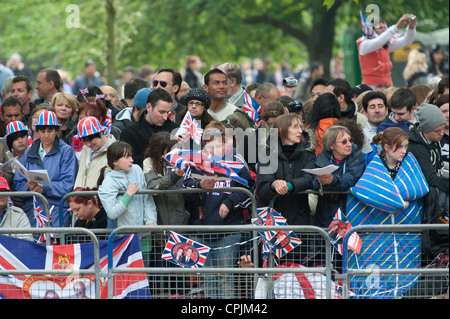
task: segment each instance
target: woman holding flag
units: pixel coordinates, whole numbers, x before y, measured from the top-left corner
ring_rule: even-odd
[[[203,130],[211,121],[215,120],[213,118],[207,111],[209,109],[211,102],[210,98],[208,94],[204,89],[200,88],[193,88],[183,97],[188,107],[181,111],[178,117],[180,120],[184,120],[186,113],[189,112]]]

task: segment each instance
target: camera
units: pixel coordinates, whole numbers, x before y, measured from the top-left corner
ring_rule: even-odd
[[[282,84],[284,85],[282,86],[291,87],[296,87],[298,84],[298,80],[294,78],[290,77],[286,78],[284,78]]]
[[[288,109],[289,113],[299,113],[303,110],[303,106],[301,102],[297,101],[295,101],[287,103],[286,108]]]

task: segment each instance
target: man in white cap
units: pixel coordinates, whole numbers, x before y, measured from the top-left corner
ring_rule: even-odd
[[[446,124],[446,120],[441,110],[435,105],[423,103],[419,107],[415,113],[417,121],[411,129],[409,133],[409,142],[407,151],[413,154],[419,163],[426,180],[430,187],[435,187],[447,194],[449,193],[449,186],[448,179],[442,176],[443,164],[440,145],[439,143],[444,133],[444,128]]]

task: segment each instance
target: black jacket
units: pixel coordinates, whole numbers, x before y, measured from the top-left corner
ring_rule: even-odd
[[[275,172],[271,174],[263,174],[262,169],[267,169],[270,163],[263,163],[259,162],[257,166],[257,186],[256,190],[258,207],[265,207],[269,205],[274,197],[278,194],[271,186],[274,181],[280,179],[290,183],[294,186],[291,192],[283,196],[279,195],[275,200],[272,207],[284,217],[286,218],[288,224],[293,225],[307,225],[311,224],[310,217],[310,210],[307,194],[294,194],[297,192],[304,191],[312,187],[313,176],[302,171],[303,168],[310,169],[315,167],[315,154],[305,150],[309,147],[308,136],[305,132],[305,142],[298,143],[293,153],[289,158],[283,151],[282,145],[280,140],[278,140],[278,161]],[[271,149],[269,144],[268,149]]]
[[[143,166],[143,161],[145,157],[145,150],[147,149],[151,136],[156,133],[161,131],[165,131],[170,132],[179,126],[168,118],[162,126],[151,125],[146,119],[147,112],[144,112],[139,119],[139,121],[131,125],[124,128],[120,136],[120,140],[128,143],[132,146],[133,152],[133,157],[134,163],[138,165],[142,168]]]
[[[254,188],[255,182],[251,175],[247,165],[241,156],[239,155],[233,149],[233,161],[240,162],[244,164],[237,174],[240,177],[244,179],[248,182],[248,187],[235,181],[217,181],[211,192],[205,193],[200,195],[201,199],[201,210],[199,218],[193,221],[193,224],[216,225],[232,225],[245,224],[247,221],[247,217],[243,210],[249,210],[252,203],[250,198],[244,192],[214,192],[214,188],[224,188],[233,187],[248,188],[251,192]],[[184,187],[193,188],[200,188],[200,184],[201,180],[186,178],[183,182]],[[219,215],[219,209],[222,203],[226,205],[230,212],[228,214],[224,219]],[[195,194],[190,196],[185,196],[186,199],[190,201],[198,199],[199,194]]]
[[[419,163],[426,180],[430,187],[435,187],[447,194],[449,193],[449,181],[441,175],[441,172],[443,165],[440,146],[438,142],[435,142],[428,144],[418,130],[418,122],[411,129],[409,133],[409,142],[407,151],[412,153]]]

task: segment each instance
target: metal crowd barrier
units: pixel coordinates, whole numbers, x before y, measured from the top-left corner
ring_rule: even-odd
[[[64,243],[65,235],[78,234],[85,235],[94,242],[95,265],[93,271],[77,270],[81,274],[90,274],[95,276],[96,290],[96,298],[99,298],[100,281],[102,277],[112,278],[115,274],[124,273],[145,273],[149,276],[193,276],[215,274],[251,275],[251,278],[244,278],[253,285],[250,290],[254,293],[259,276],[264,275],[269,279],[269,286],[266,287],[269,298],[273,297],[272,275],[284,273],[322,274],[326,279],[326,299],[331,297],[331,281],[334,275],[335,280],[342,279],[343,285],[342,297],[347,298],[352,294],[349,290],[349,277],[355,275],[370,275],[373,271],[369,269],[353,269],[346,267],[344,275],[334,274],[334,267],[331,257],[335,251],[329,240],[327,230],[313,226],[299,226],[295,225],[281,226],[259,226],[253,225],[225,226],[159,225],[157,226],[135,226],[119,227],[113,230],[88,230],[83,228],[63,227],[54,227],[23,229],[0,229],[0,234],[31,233],[55,233],[63,235],[61,243]],[[129,269],[114,268],[112,262],[112,243],[115,237],[121,234],[132,233],[138,233],[144,237],[148,234],[166,233],[174,231],[192,234],[200,232],[234,232],[242,234],[252,234],[248,250],[252,255],[255,266],[254,268],[209,268],[152,267]],[[261,251],[259,246],[260,242],[258,231],[270,231],[278,231],[283,230],[309,234],[315,236],[319,235],[322,241],[325,258],[324,267],[282,268],[274,267],[274,256],[270,253],[268,267],[263,268],[260,263]],[[370,225],[353,227],[346,235],[343,242],[344,246],[342,260],[346,261],[348,257],[348,242],[351,235],[356,232],[360,234],[376,232],[420,232],[426,230],[448,230],[448,225],[422,225]],[[412,269],[378,269],[380,274],[413,274],[446,276],[448,288],[448,268],[440,269],[426,269],[422,268]],[[96,236],[101,234],[108,238],[108,274],[102,273],[100,267],[98,241]],[[35,275],[45,274],[49,275],[70,275],[74,272],[58,270],[51,271],[45,270],[35,270],[19,271],[1,270],[0,275],[22,274]],[[206,193],[212,190],[196,189],[181,189],[177,190],[143,190],[138,193],[158,194],[177,193]],[[45,213],[49,216],[49,205],[43,194],[30,192],[3,192],[0,196],[35,196],[43,200]],[[255,197],[249,190],[242,188],[213,189],[218,192],[242,191],[252,199],[252,217],[256,217],[257,206]],[[62,214],[62,203],[71,196],[78,195],[97,195],[98,191],[76,192],[69,193],[60,200],[60,214]],[[113,285],[108,285],[108,295],[111,299]],[[303,193],[320,194],[316,191],[309,190]]]
[[[351,228],[346,234],[343,240],[343,285],[343,297],[352,298],[351,289],[352,285],[355,290],[362,291],[360,295],[353,296],[357,298],[396,298],[396,291],[402,291],[399,297],[406,298],[418,298],[430,292],[422,291],[428,289],[439,291],[448,299],[448,278],[449,274],[448,261],[444,268],[429,268],[435,260],[425,260],[421,248],[421,232],[428,230],[438,230],[449,231],[449,224],[421,224],[409,225],[404,224],[400,225],[361,225]],[[349,266],[349,259],[352,252],[349,248],[349,242],[353,234],[358,234],[363,244],[362,253],[369,251],[369,257],[372,263],[356,268]],[[393,256],[398,266],[410,255],[417,258],[416,262],[421,264],[420,268],[414,267],[414,260],[409,263],[411,267],[397,268],[395,264],[389,267],[383,264],[389,260],[392,249],[398,251],[407,250],[402,256]],[[393,241],[392,245],[376,242],[385,233],[392,237],[396,234],[407,239],[400,244]],[[392,282],[387,284],[385,279],[392,277]],[[406,280],[402,281],[398,276],[404,276]],[[414,249],[418,250],[419,254],[413,253]],[[415,240],[415,244],[407,246]],[[421,283],[423,287],[416,288]],[[391,275],[391,277],[382,277],[386,275]],[[356,261],[353,265],[359,265]],[[371,237],[367,235],[376,234]],[[382,287],[383,283],[387,288]]]
[[[206,226],[169,225],[165,226],[125,226],[119,227],[113,230],[108,240],[108,277],[112,278],[113,274],[124,273],[170,274],[196,275],[215,274],[253,274],[253,285],[251,298],[253,298],[257,283],[258,275],[268,275],[271,279],[273,274],[288,273],[315,273],[325,275],[326,296],[329,300],[331,297],[331,278],[332,274],[331,253],[331,244],[326,231],[320,228],[313,226],[268,226],[244,225],[224,226],[216,225]],[[219,267],[209,268],[155,267],[126,269],[113,267],[113,248],[112,243],[115,237],[119,234],[139,233],[140,234],[151,232],[152,234],[156,232],[188,232],[192,235],[199,233],[216,233],[225,232],[252,233],[260,231],[272,231],[291,231],[295,233],[319,234],[324,240],[326,261],[324,267],[284,268],[277,268],[270,265],[266,268],[261,267],[258,262],[260,252],[258,249],[258,239],[253,237],[252,242],[253,259],[255,266],[254,268],[223,268]],[[270,279],[267,294],[267,296],[273,296],[271,283]],[[109,297],[112,298],[113,285],[108,285],[109,293]]]
[[[181,188],[179,189],[159,190],[147,189],[138,191],[137,194],[149,194],[153,195],[164,194],[194,194],[207,193],[212,191],[211,189],[193,188]],[[256,199],[254,195],[251,191],[246,188],[238,187],[231,187],[229,188],[214,188],[213,192],[241,192],[247,195],[251,199],[252,203],[251,209],[252,211],[252,218],[256,217],[257,203]],[[60,201],[59,207],[60,221],[64,220],[63,219],[63,211],[64,213],[63,204],[69,197],[79,195],[79,196],[88,195],[98,195],[98,191],[80,191],[78,192],[71,192],[62,197]],[[125,190],[118,193],[121,194],[125,194]]]
[[[40,199],[41,199],[44,204],[44,206],[43,210],[48,218],[49,216],[50,218],[50,207],[48,202],[45,196],[40,193],[36,192],[26,191],[17,192],[19,191],[11,191],[7,192],[0,192],[0,197],[30,197],[34,196],[39,198]]]
[[[58,232],[58,233],[75,234],[81,234],[89,237],[93,243],[94,251],[93,250],[94,262],[93,270],[85,269],[58,270],[54,269],[49,270],[45,269],[14,270],[10,269],[6,270],[0,270],[0,276],[23,275],[35,276],[42,275],[73,276],[86,275],[90,275],[94,276],[95,286],[95,298],[100,300],[100,288],[101,286],[100,281],[102,274],[100,266],[100,261],[99,257],[100,253],[99,248],[99,242],[93,231],[83,228],[63,227],[59,228],[49,227],[43,228],[0,228],[0,234],[48,234]]]

